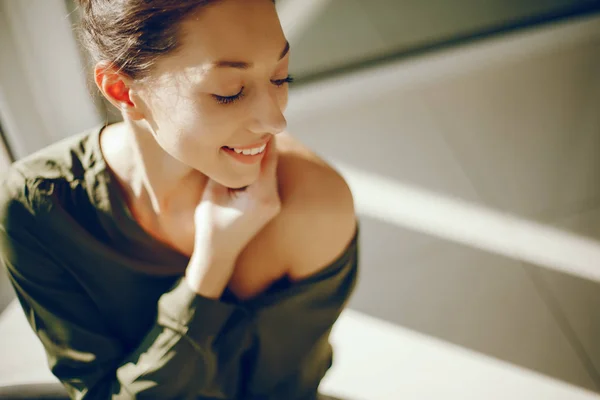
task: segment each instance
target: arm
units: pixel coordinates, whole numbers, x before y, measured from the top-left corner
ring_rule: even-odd
[[[332,352],[329,343],[329,333],[352,293],[356,283],[358,271],[358,234],[340,258],[315,274],[294,283],[287,289],[273,293],[271,298],[265,299],[265,305],[258,310],[256,320],[258,342],[261,350],[256,360],[256,366],[250,389],[252,399],[271,400],[283,399],[304,400],[316,398],[318,386],[332,363]]]
[[[155,322],[137,348],[126,353],[120,342],[103,324],[95,305],[79,284],[60,264],[60,260],[54,260],[52,254],[39,237],[38,232],[44,229],[33,216],[29,205],[15,193],[2,193],[0,201],[0,250],[2,259],[21,304],[34,331],[44,345],[51,370],[63,383],[72,398],[85,399],[176,398],[193,398],[198,392],[211,390],[216,371],[229,361],[218,358],[214,347],[216,339],[245,335],[246,321],[241,310],[234,306],[199,296],[182,280],[160,298]]]

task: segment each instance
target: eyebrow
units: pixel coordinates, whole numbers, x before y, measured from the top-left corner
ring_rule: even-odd
[[[251,63],[240,61],[229,61],[221,60],[223,61],[218,61],[212,64],[212,67],[221,68],[228,68],[247,69],[251,68],[253,64]],[[280,55],[279,60],[283,59],[289,52],[290,48],[290,44],[287,40],[284,48]]]

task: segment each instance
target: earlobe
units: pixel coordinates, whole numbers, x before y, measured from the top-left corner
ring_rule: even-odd
[[[116,89],[119,93],[119,97],[121,100],[118,107],[120,109],[124,116],[127,116],[127,119],[136,121],[144,118],[144,115],[140,111],[139,107],[135,103],[133,98],[133,94],[130,88],[126,86],[124,82],[120,81],[121,82]]]
[[[120,108],[119,106],[119,108],[125,116],[126,115],[127,115],[127,119],[137,121],[143,119],[144,119],[144,115],[140,112],[139,112],[137,107],[131,102],[127,102],[129,103],[122,103]]]

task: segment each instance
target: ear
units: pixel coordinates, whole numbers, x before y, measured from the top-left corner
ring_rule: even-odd
[[[131,85],[131,80],[118,71],[111,63],[99,63],[95,66],[94,75],[96,84],[101,92],[115,107],[121,111],[124,117],[131,120],[140,120],[144,118],[144,115],[138,106],[132,101],[130,85]]]

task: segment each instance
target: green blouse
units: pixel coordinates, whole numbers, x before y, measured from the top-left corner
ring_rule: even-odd
[[[262,294],[248,301],[239,301],[227,289],[219,301],[197,295],[181,280],[189,259],[156,240],[142,229],[132,217],[100,151],[100,127],[60,142],[13,164],[0,189],[0,255],[29,323],[45,348],[50,369],[64,385],[73,399],[119,399],[142,398],[173,399],[316,399],[319,384],[332,362],[332,351],[328,339],[330,331],[354,288],[357,275],[358,233],[340,258],[311,277],[298,282],[281,279]]]

